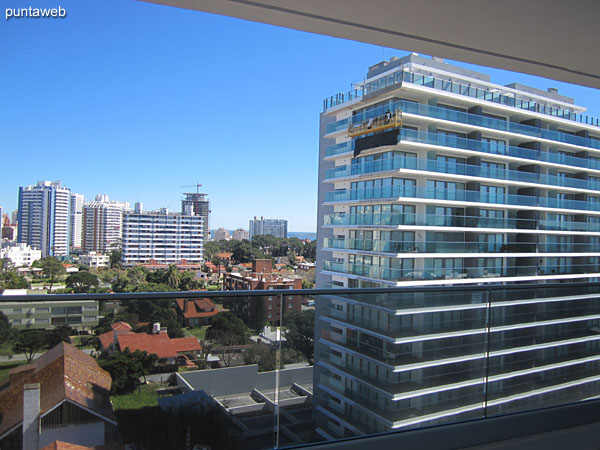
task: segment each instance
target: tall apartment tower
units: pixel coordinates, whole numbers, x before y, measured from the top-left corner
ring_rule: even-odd
[[[600,120],[581,115],[586,110],[553,89],[543,90],[515,83],[504,86],[492,83],[488,75],[413,54],[370,66],[365,81],[353,91],[326,99],[320,125],[317,287],[365,287],[438,286],[493,283],[543,283],[574,280],[591,281],[600,279]],[[339,295],[325,296],[317,302],[315,348],[315,402],[318,406],[318,425],[326,434],[338,436],[390,430],[467,417],[482,408],[466,398],[482,386],[482,379],[473,381],[470,363],[482,357],[462,346],[473,336],[474,298],[466,294],[452,306],[439,307],[443,299],[426,294],[410,299],[345,294],[342,289]],[[597,323],[570,300],[585,301],[561,296],[551,301],[521,299],[501,308],[503,325],[490,331],[507,338],[497,345],[507,345],[498,353],[496,394],[511,391],[496,402],[505,412],[518,402],[542,403],[545,395],[562,395],[574,386],[561,380],[576,378],[579,386],[597,379],[598,363],[582,360],[574,343],[585,353],[594,350],[597,340],[584,337]],[[537,368],[509,369],[505,361],[518,361],[528,351]]]
[[[210,201],[205,197],[209,194],[203,193],[184,193],[185,197],[182,201],[181,208],[181,213],[185,215],[187,207],[192,206],[194,214],[203,218],[204,239],[209,241],[210,237]]]
[[[83,208],[84,200],[83,194],[71,193],[70,231],[70,247],[73,248],[81,249],[82,245]]]
[[[122,259],[123,263],[128,265],[149,263],[151,260],[161,264],[177,264],[185,261],[189,263],[202,263],[204,238],[203,227],[203,217],[193,213],[192,205],[187,205],[183,214],[169,213],[167,208],[149,212],[141,212],[141,208],[136,208],[137,212],[125,212],[123,216],[123,252]]]
[[[123,227],[123,212],[129,210],[129,202],[110,201],[108,195],[97,195],[95,200],[84,204],[83,209],[83,252],[87,253],[91,252],[106,253],[121,246]]]
[[[69,254],[70,213],[71,197],[70,189],[62,187],[60,181],[39,181],[35,186],[19,187],[18,206],[18,242],[27,244],[40,250],[43,256],[65,256]]]
[[[249,221],[249,239],[251,240],[253,236],[264,235],[270,235],[281,238],[287,238],[287,231],[288,224],[287,220],[281,219],[265,219],[262,216],[259,220],[256,216]]]

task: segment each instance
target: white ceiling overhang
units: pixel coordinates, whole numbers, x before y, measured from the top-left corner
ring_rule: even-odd
[[[315,33],[353,40],[398,49],[417,52],[480,65],[505,69],[596,88],[600,88],[600,53],[597,47],[600,35],[600,0],[577,0],[573,2],[552,0],[374,0],[367,1],[346,0],[140,0],[153,3],[213,13]]]

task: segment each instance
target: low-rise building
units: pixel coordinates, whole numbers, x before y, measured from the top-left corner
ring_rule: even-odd
[[[232,252],[221,252],[216,254],[215,253],[215,258],[219,259],[222,263],[226,265],[230,265],[231,263],[232,258],[233,254]]]
[[[121,441],[115,416],[109,398],[112,380],[109,373],[100,368],[95,359],[65,343],[60,343],[30,364],[17,367],[10,371],[9,382],[0,392],[0,449],[34,449],[43,448],[57,441],[89,447],[109,445],[119,445]]]
[[[41,250],[31,247],[27,244],[14,242],[5,242],[0,249],[0,260],[8,258],[15,267],[30,266],[35,261],[41,259]]]
[[[229,291],[244,290],[273,290],[302,289],[302,280],[298,278],[287,278],[273,272],[271,259],[253,260],[251,272],[235,273],[225,273],[224,289]],[[301,311],[301,304],[302,296],[296,295],[283,295],[281,303],[277,292],[272,295],[261,297],[237,297],[232,301],[227,301],[227,306],[247,324],[253,314],[261,309],[259,303],[263,301],[266,312],[266,320],[273,325],[278,325],[280,315],[295,311]]]
[[[0,310],[8,319],[11,325],[17,329],[48,329],[63,325],[68,325],[74,328],[81,329],[95,327],[98,323],[98,300],[90,300],[56,301],[49,300],[47,301],[7,302],[0,303]],[[26,295],[28,290],[14,290],[6,289],[2,295]]]
[[[196,359],[196,355],[201,351],[201,347],[196,337],[178,338],[169,338],[166,328],[160,328],[160,324],[154,324],[153,330],[153,334],[141,333],[133,333],[127,323],[120,322],[112,325],[112,330],[99,336],[102,351],[110,352],[115,351],[123,351],[128,348],[130,352],[141,351],[145,351],[151,354],[156,354],[159,359],[159,364],[164,365],[184,365],[188,359]]]
[[[79,256],[79,263],[84,264],[92,268],[107,267],[109,264],[109,255],[102,254],[95,252],[90,252],[87,254]]]
[[[209,324],[211,318],[218,314],[218,311],[215,304],[209,298],[185,299],[176,299],[175,311],[177,312],[178,320],[183,326],[190,327],[200,326]]]

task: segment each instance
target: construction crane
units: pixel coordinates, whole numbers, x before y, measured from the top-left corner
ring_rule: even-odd
[[[196,194],[199,194],[199,187],[203,186],[201,185],[203,184],[197,183],[193,185],[187,185],[181,186],[181,188],[192,187],[196,187]]]

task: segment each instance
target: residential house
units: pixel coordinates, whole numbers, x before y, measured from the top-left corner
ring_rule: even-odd
[[[218,313],[216,306],[209,298],[199,298],[197,299],[176,299],[176,310],[179,322],[184,326],[189,327],[195,327],[209,324],[211,318]]]
[[[116,419],[109,399],[109,395],[112,381],[110,375],[99,367],[95,359],[66,343],[60,343],[40,357],[29,364],[11,369],[8,382],[0,391],[0,449],[41,449],[57,441],[84,446],[97,446],[114,444],[113,448],[119,448],[120,440]]]

